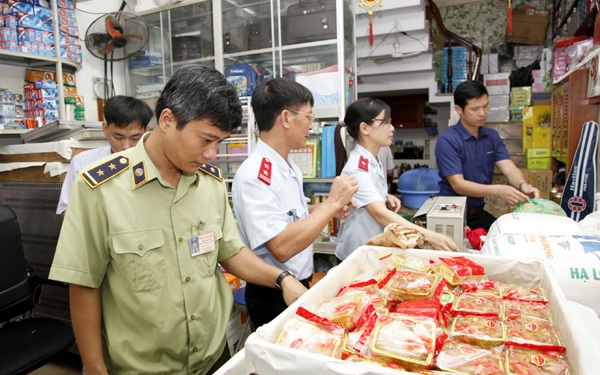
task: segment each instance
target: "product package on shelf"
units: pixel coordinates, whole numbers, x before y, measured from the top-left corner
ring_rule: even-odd
[[[297,319],[297,311],[316,312],[322,301],[335,297],[342,288],[363,279],[374,279],[372,275],[382,268],[393,265],[393,260],[397,254],[404,254],[427,261],[460,256],[482,267],[490,281],[485,285],[495,282],[514,285],[513,299],[515,304],[537,296],[548,300],[547,304],[553,316],[554,334],[560,338],[555,349],[564,352],[574,374],[586,375],[596,374],[600,369],[600,359],[597,355],[600,350],[600,342],[597,337],[593,337],[577,321],[577,316],[566,299],[548,264],[540,260],[492,257],[475,254],[440,252],[429,250],[405,250],[380,247],[362,246],[293,304],[272,322],[261,327],[246,340],[246,370],[266,375],[283,373],[290,374],[384,374],[394,375],[406,373],[401,370],[385,367],[367,361],[351,362],[276,344],[282,334],[286,323],[292,319]],[[390,321],[394,328],[401,329],[404,336],[413,334],[403,326],[402,321]],[[413,364],[429,363],[430,359],[424,355],[411,360]],[[378,340],[384,340],[389,335],[376,326],[374,332],[379,333]],[[506,349],[520,345],[520,339],[510,336],[514,343],[504,345]],[[521,320],[517,317],[512,325],[520,329]],[[548,344],[532,340],[532,345],[541,347]],[[491,361],[504,361],[495,355]],[[544,295],[538,295],[539,288],[544,289]],[[370,323],[365,323],[365,331],[370,328]],[[360,346],[362,340],[358,339],[355,344]],[[392,350],[382,350],[389,355]],[[459,306],[454,303],[453,309]],[[352,340],[350,333],[347,339]],[[424,327],[424,323],[417,323]]]

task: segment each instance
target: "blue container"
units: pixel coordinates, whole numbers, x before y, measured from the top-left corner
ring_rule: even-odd
[[[439,183],[441,179],[439,178],[437,169],[421,168],[405,171],[399,178],[397,191],[401,193],[401,202],[404,208],[419,209],[424,202],[431,197],[439,195]]]

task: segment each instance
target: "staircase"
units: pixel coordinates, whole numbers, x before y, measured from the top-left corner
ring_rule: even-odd
[[[377,6],[373,8],[373,46],[369,42],[369,22],[368,7],[360,7],[357,2],[355,13],[358,89],[359,95],[395,96],[402,95],[423,94],[428,95],[430,103],[451,103],[453,94],[438,94],[438,85],[435,75],[435,69],[430,32],[431,25],[427,19],[427,7],[428,0],[388,0],[383,2],[383,7]]]

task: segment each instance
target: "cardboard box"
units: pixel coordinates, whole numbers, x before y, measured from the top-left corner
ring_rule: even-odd
[[[391,251],[394,255],[401,252],[426,260],[459,255],[467,257],[484,267],[487,276],[492,280],[526,286],[540,286],[546,291],[555,322],[567,348],[566,354],[575,374],[584,375],[597,374],[600,367],[600,340],[588,332],[589,328],[578,323],[578,316],[570,306],[548,263],[538,259],[521,259],[487,256],[476,254],[442,252],[433,250],[388,248],[361,246],[350,257],[329,272],[327,276],[290,306],[273,321],[261,327],[249,337],[245,344],[246,358],[246,368],[262,375],[276,375],[280,374],[295,375],[313,374],[332,375],[358,374],[363,375],[397,375],[409,373],[364,362],[347,362],[325,356],[285,347],[275,344],[283,326],[295,313],[298,307],[302,306],[310,311],[314,311],[320,302],[335,295],[341,288],[361,276],[371,275],[376,270],[392,262],[392,256],[379,261],[379,255]]]
[[[485,85],[489,95],[503,95],[510,94],[510,81],[509,79],[510,73],[497,73],[495,74],[488,74],[484,75],[484,85]]]
[[[537,188],[540,192],[540,198],[550,199],[550,191],[553,184],[553,180],[554,172],[549,169],[530,169],[528,175],[528,181],[532,186]]]
[[[506,41],[508,42],[532,45],[542,45],[545,43],[549,19],[548,11],[543,11],[532,9],[512,9],[512,19],[513,23],[512,34],[506,36]]]
[[[551,146],[552,135],[551,112],[551,106],[547,105],[543,106],[539,106],[523,107],[523,146],[524,150],[543,148],[550,148]]]

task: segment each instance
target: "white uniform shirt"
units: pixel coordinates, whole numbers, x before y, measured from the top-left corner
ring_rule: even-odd
[[[336,247],[336,256],[340,259],[344,260],[355,250],[362,245],[372,237],[383,232],[383,227],[376,222],[366,209],[367,204],[379,201],[386,203],[388,188],[386,182],[385,173],[381,164],[375,156],[359,144],[356,144],[349,157],[348,161],[344,167],[341,174],[354,176],[358,181],[358,190],[352,199],[356,204],[357,208],[352,208],[348,219],[343,221],[338,236],[338,241]]]
[[[71,161],[61,189],[61,193],[57,207],[56,214],[61,215],[67,208],[69,198],[71,193],[71,189],[76,177],[84,167],[101,159],[111,154],[111,147],[110,145],[99,148],[91,149],[77,154]]]
[[[393,170],[395,166],[394,165],[393,155],[390,146],[385,146],[387,147],[381,147],[379,151],[377,156],[383,167],[384,173],[384,175],[387,175],[387,170]]]
[[[260,139],[255,149],[243,163],[235,174],[232,189],[234,213],[238,223],[238,228],[243,241],[254,253],[266,262],[279,268],[290,271],[295,274],[298,279],[302,280],[311,276],[313,272],[313,256],[312,245],[293,257],[285,263],[278,262],[268,249],[265,243],[284,231],[287,225],[307,217],[309,212],[303,189],[302,171],[288,158],[287,162],[274,150]],[[271,164],[270,185],[258,178],[265,157]]]

